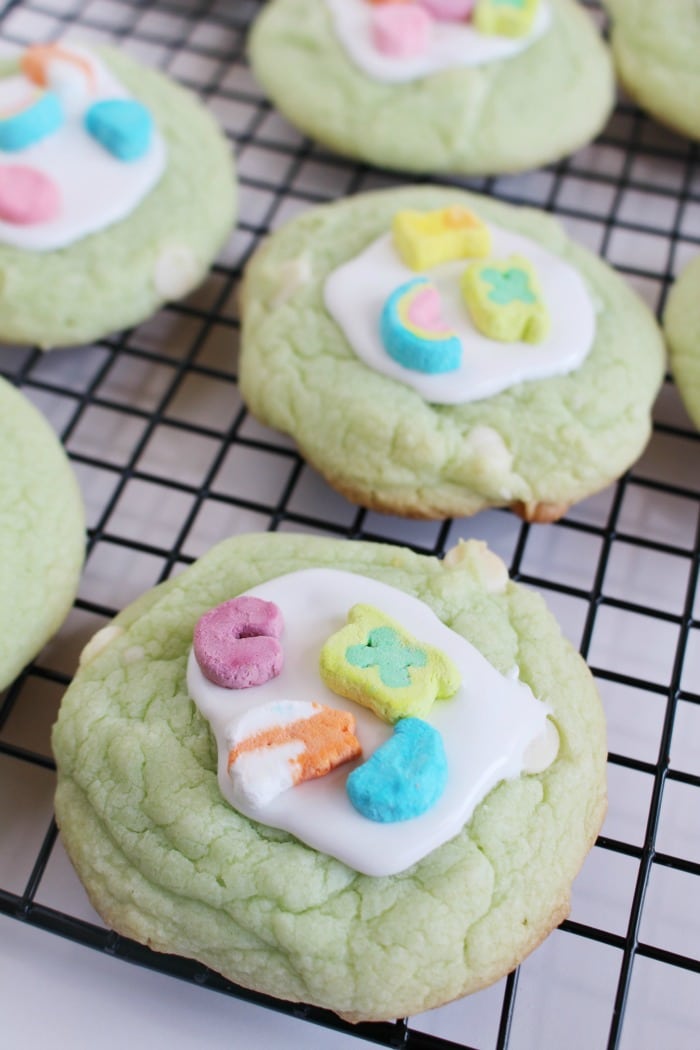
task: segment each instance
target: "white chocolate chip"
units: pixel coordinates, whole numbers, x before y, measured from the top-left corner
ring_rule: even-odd
[[[538,737],[530,743],[523,757],[523,769],[526,774],[536,774],[545,770],[555,759],[559,749],[559,734],[553,722],[547,718],[545,731]]]
[[[456,546],[447,552],[444,558],[444,563],[447,568],[456,569],[462,566],[470,567],[475,573],[479,581],[489,593],[500,593],[504,591],[508,582],[508,570],[501,558],[488,548],[487,544],[483,541],[473,540],[460,540]]]
[[[312,274],[311,264],[307,256],[303,255],[298,258],[286,261],[278,270],[278,286],[271,302],[272,307],[276,308],[284,303],[297,291],[311,280]]]
[[[177,299],[185,295],[197,284],[201,277],[201,269],[195,256],[186,245],[170,245],[162,249],[156,260],[154,275],[155,286],[160,296],[167,300]]]
[[[460,539],[456,546],[447,551],[443,560],[445,566],[452,569],[457,568],[469,560],[469,545],[468,541]]]
[[[114,640],[124,633],[124,628],[118,625],[113,624],[109,624],[96,632],[82,650],[79,659],[79,666],[84,667],[103,651]]]
[[[464,443],[464,455],[473,462],[474,468],[479,476],[496,477],[510,473],[513,461],[513,457],[500,434],[493,428],[483,425],[477,425],[469,433]]]

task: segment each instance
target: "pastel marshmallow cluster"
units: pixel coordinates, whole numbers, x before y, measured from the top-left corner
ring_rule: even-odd
[[[425,602],[378,580],[355,572],[310,567],[265,581],[243,596],[272,602],[284,617],[284,666],[279,675],[250,690],[227,690],[204,676],[192,647],[187,666],[187,688],[201,715],[208,720],[217,744],[217,777],[222,796],[247,819],[280,829],[359,872],[377,877],[402,872],[459,832],[484,796],[502,780],[544,768],[557,754],[557,731],[548,733],[547,709],[513,673],[502,676],[468,641],[445,625]],[[433,655],[442,654],[457,670],[459,686],[453,697],[436,700],[424,716],[401,715],[401,704],[391,706],[391,723],[378,716],[371,704],[353,703],[329,687],[320,675],[320,652],[347,624],[349,609],[369,607],[379,615],[366,623],[370,632],[395,625],[397,637],[380,633],[378,647],[368,645],[369,635],[351,641],[338,655],[370,682],[378,654],[386,688],[400,695],[414,676],[424,673]]]
[[[489,228],[468,209],[454,206],[429,212],[401,211],[395,215],[392,224],[393,245],[403,264],[413,270],[424,270],[463,259],[475,259],[463,273],[460,284],[463,299],[475,327],[488,338],[503,342],[541,343],[549,332],[550,320],[536,272],[531,263],[519,255],[501,261],[491,258],[479,261],[491,253],[492,239]],[[443,319],[439,292],[427,277],[423,276],[396,287],[384,302],[380,318],[380,339],[387,354],[405,368],[428,375],[438,375],[459,370],[462,358],[462,344],[458,335]]]
[[[371,32],[373,44],[377,51],[390,58],[403,59],[425,54],[431,45],[433,25],[437,22],[459,23],[471,20],[475,29],[482,33],[511,37],[523,37],[531,31],[537,11],[539,0],[368,0],[374,7],[371,19]]]
[[[228,732],[228,768],[236,793],[254,805],[264,805],[292,786],[326,774],[339,765],[361,755],[361,747],[354,733],[354,719],[351,714],[309,701],[283,700],[260,706],[247,707],[233,719]],[[280,674],[285,660],[281,641],[285,619],[276,603],[244,595],[229,600],[209,610],[198,619],[193,636],[193,651],[201,671],[209,681],[228,690],[246,690],[263,685]]]
[[[130,99],[94,100],[97,76],[91,62],[81,54],[58,44],[32,45],[21,56],[18,72],[0,80],[0,221],[13,225],[28,226],[49,223],[61,213],[63,197],[60,187],[50,171],[42,170],[32,162],[21,164],[2,163],[2,154],[19,154],[29,151],[33,162],[36,157],[32,149],[60,134],[64,128],[78,124],[116,160],[126,162],[141,158],[150,150],[154,132],[152,116],[141,103]]]
[[[435,647],[417,640],[395,620],[371,605],[355,605],[348,612],[348,623],[322,646],[319,665],[322,679],[334,692],[372,710],[378,717],[394,726],[393,735],[347,777],[347,794],[354,808],[368,819],[384,823],[413,819],[431,809],[443,794],[448,779],[448,764],[440,732],[425,720],[435,700],[444,700],[454,696],[461,684],[460,672],[448,655]]]
[[[319,667],[322,680],[333,692],[368,708],[381,720],[396,725],[394,734],[351,774],[346,787],[353,806],[366,818],[385,822],[408,819],[427,811],[442,794],[447,775],[447,764],[440,734],[419,716],[427,715],[435,699],[452,697],[461,684],[460,673],[449,657],[437,648],[417,641],[395,621],[369,604],[352,606],[345,627],[331,636],[321,649]],[[227,766],[235,797],[253,806],[267,807],[282,793],[299,784],[321,777],[363,755],[352,713],[312,701],[285,698],[246,707],[234,713],[226,730]],[[264,685],[281,673],[284,662],[281,640],[285,626],[280,608],[273,602],[245,595],[228,600],[201,615],[194,628],[193,653],[203,675],[216,685],[236,692]]]

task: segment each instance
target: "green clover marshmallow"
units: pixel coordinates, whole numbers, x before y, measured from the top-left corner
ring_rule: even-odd
[[[531,343],[541,342],[547,336],[550,326],[550,318],[534,266],[521,255],[513,255],[501,260],[491,259],[470,264],[462,276],[461,289],[472,319],[477,329],[491,339],[507,342],[521,341]]]
[[[350,608],[347,624],[326,641],[320,653],[320,671],[323,682],[336,693],[369,708],[390,725],[403,717],[426,717],[435,699],[446,699],[454,695],[461,683],[460,673],[453,661],[439,649],[416,640],[395,621],[371,605],[359,604]]]

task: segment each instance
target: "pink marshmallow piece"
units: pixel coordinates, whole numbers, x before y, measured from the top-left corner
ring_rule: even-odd
[[[220,604],[200,617],[195,627],[193,641],[195,657],[204,676],[215,684],[230,689],[243,689],[263,684],[280,673],[283,665],[283,651],[279,640],[284,626],[282,613],[277,605],[252,596],[240,596]]]
[[[11,165],[0,165],[0,220],[15,225],[34,225],[51,221],[58,215],[61,209],[61,196],[57,185],[50,177],[29,165]]]
[[[418,0],[418,4],[431,14],[437,21],[450,21],[454,22],[465,21],[470,18],[475,4],[475,0]]]
[[[416,295],[409,306],[407,313],[408,321],[417,327],[428,331],[441,332],[446,332],[450,330],[443,318],[439,293],[435,287],[427,286]]]
[[[399,58],[411,57],[422,54],[428,49],[433,24],[433,20],[428,12],[421,7],[414,4],[387,4],[372,11],[372,33],[374,45],[379,52],[390,57]]]

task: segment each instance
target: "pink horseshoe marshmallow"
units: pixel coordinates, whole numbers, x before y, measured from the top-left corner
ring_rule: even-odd
[[[241,596],[229,600],[208,611],[198,621],[195,627],[193,641],[194,654],[204,676],[217,685],[230,689],[243,689],[262,684],[279,674],[283,665],[283,653],[280,641],[284,626],[282,612],[275,603],[250,596]]]

